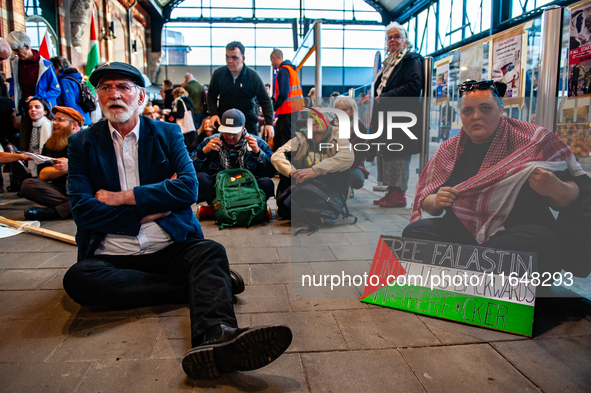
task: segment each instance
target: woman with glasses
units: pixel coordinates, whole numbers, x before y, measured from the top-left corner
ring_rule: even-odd
[[[503,116],[503,97],[506,90],[505,83],[490,81],[466,81],[460,87],[460,115],[463,127],[457,135],[442,143],[421,174],[417,186],[411,221],[402,233],[404,237],[483,246],[500,249],[538,253],[538,272],[560,270],[555,264],[559,260],[561,247],[555,231],[557,224],[549,208],[560,210],[571,206],[579,195],[579,185],[590,180],[576,160],[570,148],[551,131],[535,124]],[[423,211],[435,216],[445,215],[441,218],[420,219]]]
[[[371,127],[371,133],[375,133],[379,128],[379,116],[384,117],[388,111],[405,111],[416,113],[418,107],[418,97],[416,101],[403,98],[420,96],[424,79],[422,63],[423,59],[418,53],[411,51],[412,45],[408,40],[408,33],[400,24],[393,22],[386,27],[386,57],[374,83],[376,102],[373,109]],[[387,133],[384,129],[380,138],[371,141],[387,145],[393,142],[400,143],[404,148],[399,151],[393,151],[383,148],[378,151],[369,153],[368,161],[372,161],[376,153],[382,157],[381,168],[382,182],[388,186],[387,195],[373,202],[383,207],[405,207],[411,155],[420,152],[420,141],[410,139],[405,134],[396,132],[393,140],[386,140]],[[383,125],[388,124],[382,119]]]

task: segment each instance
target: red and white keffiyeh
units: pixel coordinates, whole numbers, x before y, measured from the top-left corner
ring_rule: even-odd
[[[532,123],[504,117],[500,123],[477,175],[453,187],[461,191],[451,208],[463,224],[473,235],[478,243],[483,243],[502,228],[503,223],[510,213],[520,189],[534,169],[538,167],[553,172],[568,170],[574,177],[585,173],[576,160],[570,148],[551,131]],[[421,174],[417,185],[413,209],[410,222],[421,219],[421,204],[423,199],[437,191],[440,186],[445,183],[450,176],[458,159],[461,155],[468,140],[468,136],[462,127],[458,135],[442,143]]]

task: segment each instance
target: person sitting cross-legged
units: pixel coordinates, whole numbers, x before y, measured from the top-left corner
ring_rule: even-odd
[[[200,225],[191,208],[197,198],[197,179],[178,125],[155,121],[140,115],[146,102],[145,83],[141,71],[126,63],[112,62],[95,69],[88,80],[96,87],[100,108],[107,119],[70,136],[68,149],[69,169],[68,192],[77,229],[78,261],[68,269],[63,280],[64,290],[74,301],[84,306],[100,306],[112,308],[132,308],[171,304],[189,304],[191,346],[182,361],[183,370],[193,379],[211,379],[228,372],[258,369],[274,361],[289,347],[293,336],[289,327],[278,324],[239,328],[232,303],[233,282],[225,248],[219,243],[204,238]]]
[[[71,213],[70,203],[66,191],[66,185],[68,174],[68,160],[67,156],[69,136],[79,131],[84,123],[85,119],[77,110],[62,106],[55,106],[52,110],[54,117],[52,125],[53,129],[51,136],[44,145],[41,153],[45,156],[51,157],[56,159],[54,164],[38,164],[38,178],[24,179],[20,190],[24,197],[45,207],[31,207],[25,210],[24,215],[27,220],[56,220],[69,218]]]
[[[416,194],[410,223],[402,232],[405,237],[537,253],[539,272],[560,272],[561,236],[554,228],[564,219],[563,213],[570,210],[579,196],[580,188],[590,180],[576,160],[570,148],[551,131],[535,124],[503,116],[503,97],[507,87],[503,82],[485,81],[467,81],[460,85],[460,116],[463,126],[458,135],[443,142],[420,175],[416,188]],[[422,210],[435,217],[444,214],[442,218],[421,218]],[[556,221],[549,208],[560,212]],[[588,222],[584,221],[584,228],[589,228]],[[584,216],[580,210],[577,216]]]
[[[349,187],[350,168],[354,161],[354,153],[349,141],[340,137],[338,126],[331,125],[322,113],[320,107],[309,108],[309,117],[313,119],[312,128],[312,138],[307,138],[307,128],[296,132],[296,136],[283,145],[273,154],[271,161],[280,174],[280,180],[277,191],[277,214],[283,219],[291,219],[291,185],[297,185],[314,178],[332,188],[346,199]]]
[[[265,193],[267,201],[274,193],[274,184],[271,178],[277,173],[270,160],[272,153],[268,144],[258,137],[247,133],[245,126],[245,115],[237,109],[230,109],[224,112],[219,130],[219,134],[215,134],[205,139],[192,154],[199,184],[198,202],[207,202],[208,206],[200,206],[198,212],[199,218],[211,218],[215,214],[211,205],[216,196],[215,182],[217,174],[222,170],[233,168],[243,168],[248,170],[256,177],[258,186]]]

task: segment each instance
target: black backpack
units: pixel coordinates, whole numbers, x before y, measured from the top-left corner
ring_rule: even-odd
[[[291,195],[291,216],[292,220],[303,220],[308,226],[307,231],[311,234],[317,231],[323,222],[330,224],[340,216],[345,219],[353,216],[354,220],[350,225],[357,223],[357,217],[350,215],[346,202],[346,197],[321,181],[310,179],[303,183],[290,187]],[[299,229],[296,234],[307,230]]]
[[[87,113],[92,112],[96,110],[96,101],[91,89],[85,84],[80,83],[77,79],[69,76],[64,76],[63,78],[75,81],[79,88],[80,94],[79,100],[77,102],[82,110]]]

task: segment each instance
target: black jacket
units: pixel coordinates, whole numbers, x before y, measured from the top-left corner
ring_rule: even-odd
[[[221,67],[215,70],[211,79],[207,97],[208,111],[211,116],[216,115],[221,117],[224,112],[229,109],[236,108],[243,112],[246,118],[254,119],[258,118],[258,105],[262,107],[266,125],[273,125],[273,109],[271,100],[267,93],[263,82],[257,72],[244,65],[242,71],[235,81],[231,73],[226,66]],[[216,103],[219,95],[219,107]],[[259,104],[255,103],[255,96],[257,100]]]
[[[194,105],[192,99],[188,96],[183,96],[180,98],[185,104],[185,106],[180,102],[176,105],[176,111],[173,110],[170,114],[170,115],[175,118],[175,120],[171,122],[176,122],[176,119],[182,119],[184,116],[185,111],[185,107],[186,105],[187,110],[192,112],[193,110]]]
[[[421,92],[424,83],[423,58],[417,52],[407,52],[390,76],[385,87],[382,91],[379,103],[375,103],[372,113],[370,132],[372,134],[377,132],[379,127],[379,112],[382,112],[383,124],[383,130],[381,136],[375,140],[367,141],[374,143],[384,143],[378,152],[375,146],[368,152],[367,160],[371,161],[376,154],[387,155],[404,155],[415,154],[420,151],[422,126],[422,115],[420,101]],[[391,141],[387,139],[387,122],[386,115],[387,111],[412,112],[417,118],[417,123],[408,129],[419,139],[415,140],[410,138],[401,129],[394,129]],[[389,151],[384,147],[392,143],[400,143],[405,148],[398,152]],[[377,98],[377,88],[381,82],[381,76],[374,81],[374,93]],[[410,122],[409,118],[396,119],[401,122]],[[393,146],[393,150],[397,148]]]

